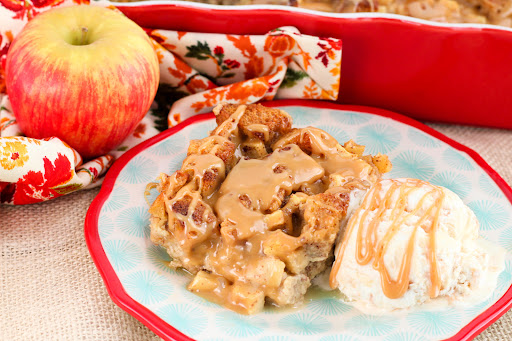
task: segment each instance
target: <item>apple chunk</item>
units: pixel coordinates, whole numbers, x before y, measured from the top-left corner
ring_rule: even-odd
[[[74,148],[86,159],[107,153],[118,145],[132,132],[148,110],[155,96],[159,82],[159,70],[158,59],[148,36],[138,25],[121,14],[107,8],[92,6],[76,6],[52,9],[37,16],[29,22],[14,40],[7,54],[6,67],[6,78],[7,90],[14,114],[24,134],[32,138],[58,137]]]

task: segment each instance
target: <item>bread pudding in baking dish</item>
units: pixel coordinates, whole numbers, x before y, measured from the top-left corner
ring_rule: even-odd
[[[508,0],[189,0],[196,2],[219,5],[277,5],[297,7],[325,12],[340,13],[360,13],[365,12],[398,14],[436,22],[455,23],[493,24],[512,28],[512,2]],[[130,0],[117,0],[117,2],[130,2]]]

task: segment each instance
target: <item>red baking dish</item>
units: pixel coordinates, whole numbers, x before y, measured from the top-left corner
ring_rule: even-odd
[[[343,39],[343,55],[339,102],[385,108],[421,120],[495,127],[512,129],[512,62],[512,29],[487,25],[463,24],[440,24],[397,15],[371,14],[335,14],[278,6],[209,6],[200,4],[177,2],[138,2],[117,5],[120,10],[143,27],[200,32],[212,32],[238,34],[263,34],[279,26],[295,26],[304,34],[335,37]]]

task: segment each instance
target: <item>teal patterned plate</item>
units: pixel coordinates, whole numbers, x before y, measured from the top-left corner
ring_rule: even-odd
[[[211,303],[187,291],[186,286],[189,279],[185,274],[166,267],[169,257],[163,249],[153,245],[149,239],[149,219],[148,208],[143,195],[147,183],[155,180],[160,172],[171,173],[179,168],[186,154],[189,140],[205,137],[216,125],[212,114],[196,116],[130,150],[117,161],[107,175],[100,193],[89,209],[85,224],[87,245],[112,297],[116,303],[165,339],[186,340],[259,340],[263,341],[312,340],[330,341],[383,340],[469,340],[503,314],[510,307],[512,298],[512,222],[512,190],[474,151],[411,119],[382,110],[364,107],[346,106],[323,102],[292,100],[269,102],[265,105],[280,107],[292,115],[296,127],[312,125],[325,130],[340,141],[351,139],[366,146],[368,153],[386,153],[393,162],[393,170],[387,177],[414,177],[447,187],[456,193],[474,210],[481,224],[481,236],[507,249],[506,268],[499,277],[497,287],[487,301],[475,306],[437,311],[418,310],[398,316],[366,316],[332,296],[314,297],[298,309],[268,310],[254,316],[243,316]],[[156,191],[152,190],[151,201],[156,197]]]

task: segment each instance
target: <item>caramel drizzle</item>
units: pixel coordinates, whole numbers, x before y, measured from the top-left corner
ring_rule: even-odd
[[[205,231],[215,229],[216,221],[208,223],[208,214],[212,212],[209,210],[204,210],[201,219],[198,220],[202,222],[198,224],[194,221],[193,214],[196,210],[197,206],[201,200],[201,196],[199,192],[195,191],[192,191],[190,187],[191,183],[190,183],[181,189],[173,199],[164,198],[167,214],[176,216],[181,221],[186,222],[182,225],[182,230],[176,230],[175,233],[179,235],[177,239],[184,248],[189,249],[205,238],[198,237],[205,235]],[[189,196],[191,200],[186,214],[176,213],[172,208],[173,204],[183,199],[185,196]]]
[[[252,137],[259,133],[264,141],[268,141],[270,138],[270,131],[268,126],[263,124],[251,124],[246,127],[249,137]]]
[[[246,239],[257,233],[264,233],[268,228],[265,220],[269,212],[277,209],[285,196],[298,189],[304,184],[311,183],[318,180],[324,176],[324,171],[315,160],[306,154],[296,145],[290,145],[281,149],[278,149],[264,159],[241,160],[228,175],[219,190],[219,196],[214,206],[216,212],[221,221],[227,220],[231,222],[231,227],[222,227],[223,236],[229,237],[226,233],[236,233],[236,239]],[[280,204],[275,208],[271,209],[276,202]],[[240,199],[246,197],[245,203]],[[278,196],[281,192],[282,197]]]
[[[219,185],[225,179],[226,169],[224,162],[220,158],[213,154],[191,154],[183,161],[182,170],[186,171],[189,170],[193,172],[193,178],[196,183],[196,187],[192,190],[198,190],[202,192],[201,194],[204,195],[204,199],[209,199],[216,190]],[[215,180],[215,184],[210,186],[207,192],[203,190],[204,181],[206,172],[216,172]],[[212,149],[213,152],[219,145],[215,145]]]
[[[219,138],[224,138],[234,143],[238,147],[241,142],[241,137],[239,133],[238,125],[241,119],[244,114],[246,109],[246,105],[240,105],[231,116],[219,125],[210,133],[210,137],[219,141]]]
[[[341,175],[348,179],[364,179],[368,178],[372,168],[368,163],[352,154],[339,144],[336,139],[321,129],[313,127],[308,127],[299,129],[292,133],[287,137],[276,142],[273,147],[275,149],[283,146],[294,140],[298,140],[297,145],[310,147],[310,156],[322,166],[325,170],[326,175],[337,174]]]
[[[429,256],[430,270],[431,268],[430,275],[431,283],[432,283],[429,294],[431,298],[438,296],[440,289],[440,278],[438,270],[436,252],[435,253],[436,245],[435,233],[439,223],[439,218],[442,200],[444,199],[444,191],[442,195],[438,200],[436,211],[433,222],[432,229],[429,235]]]
[[[431,287],[429,293],[431,298],[437,297],[440,290],[440,281],[436,257],[436,249],[435,236],[439,221],[440,210],[444,199],[444,193],[439,187],[431,185],[421,180],[409,179],[403,182],[392,180],[389,188],[381,199],[380,194],[382,187],[382,181],[377,182],[364,198],[363,202],[349,222],[341,244],[336,252],[336,258],[330,274],[330,286],[334,289],[337,285],[337,277],[347,244],[355,228],[359,229],[357,233],[355,258],[358,264],[363,265],[369,264],[373,258],[372,267],[380,273],[382,292],[388,297],[393,299],[402,297],[408,289],[411,265],[414,248],[414,241],[418,227],[422,227],[429,235],[429,255]],[[401,225],[409,218],[418,214],[427,199],[433,196],[437,196],[432,204],[426,208],[414,225],[414,229],[409,239],[405,253],[402,259],[397,279],[393,281],[384,263],[384,259],[389,243],[400,229]],[[390,210],[392,203],[390,199],[399,190],[397,201],[390,214],[393,220],[381,241],[377,240],[377,229],[386,211]],[[426,186],[431,189],[424,194],[412,210],[407,211],[407,196],[420,186]],[[373,218],[369,221],[366,231],[363,226],[364,222],[368,220],[368,214],[371,210],[376,212]],[[423,227],[425,221],[429,217],[433,218],[431,224]],[[360,214],[360,210],[365,210]]]
[[[208,153],[209,154],[215,155],[223,144],[230,141],[227,137],[226,137],[218,135],[212,135],[202,139],[203,142],[199,147],[197,151],[196,155],[205,155],[210,141],[216,142],[215,143],[215,144]]]

